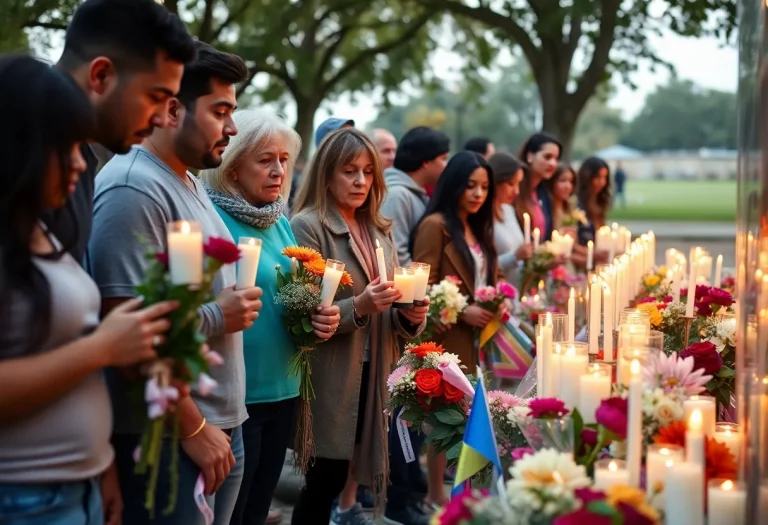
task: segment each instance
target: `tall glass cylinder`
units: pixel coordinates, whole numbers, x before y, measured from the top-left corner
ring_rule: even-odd
[[[739,100],[738,107],[739,141],[737,205],[738,213],[736,243],[737,283],[737,324],[736,377],[737,420],[744,433],[744,444],[739,453],[740,476],[747,488],[747,523],[758,523],[765,519],[765,513],[760,515],[759,510],[768,508],[768,492],[765,487],[768,480],[768,369],[766,361],[768,346],[768,244],[768,36],[766,20],[766,5],[764,0],[739,0]]]

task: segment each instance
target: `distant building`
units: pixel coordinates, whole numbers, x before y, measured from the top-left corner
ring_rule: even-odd
[[[602,158],[608,162],[613,171],[620,162],[629,179],[660,179],[736,180],[737,167],[737,151],[722,149],[701,149],[697,151],[664,151],[644,152],[618,144],[595,153],[595,155]]]

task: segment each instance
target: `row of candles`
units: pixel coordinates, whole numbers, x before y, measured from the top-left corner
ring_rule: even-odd
[[[173,284],[182,285],[197,285],[203,281],[203,234],[199,222],[183,220],[169,223],[167,236],[170,278]],[[430,265],[422,263],[412,263],[411,267],[395,267],[393,276],[394,287],[402,296],[393,306],[401,308],[407,308],[424,301],[427,293]],[[238,262],[236,284],[236,289],[244,289],[255,285],[263,240],[253,237],[239,237],[238,244],[241,254]],[[342,262],[328,259],[322,280],[321,306],[331,306],[346,265]],[[386,262],[383,249],[377,239],[376,255],[378,271],[384,281],[388,278]],[[296,269],[296,261],[292,259],[292,267],[294,274]]]
[[[557,230],[553,230],[551,240],[548,244],[549,251],[556,256],[563,256],[567,258],[571,256],[574,244],[574,240],[569,234],[561,235]],[[531,219],[529,213],[523,213],[523,226],[524,240],[526,244],[533,244],[534,250],[538,250],[541,245],[541,232],[539,228],[534,228],[531,231]]]

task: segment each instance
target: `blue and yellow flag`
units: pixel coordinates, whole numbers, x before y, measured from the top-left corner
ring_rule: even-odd
[[[485,389],[482,379],[482,371],[478,368],[478,381],[475,387],[475,393],[463,440],[452,494],[455,495],[462,492],[469,479],[483,469],[489,462],[493,464],[496,476],[500,478],[503,474],[501,462],[497,447],[496,440]]]

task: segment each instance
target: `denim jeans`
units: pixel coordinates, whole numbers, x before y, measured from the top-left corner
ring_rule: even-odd
[[[248,418],[242,426],[245,455],[245,467],[240,491],[231,520],[229,525],[263,525],[268,515],[272,498],[282,472],[286,452],[291,437],[297,397],[274,402],[247,404]]]
[[[80,482],[58,483],[9,484],[0,483],[0,524],[5,525],[103,525],[103,516],[99,477]]]
[[[124,504],[123,523],[133,525],[205,525],[205,521],[194,500],[193,491],[200,469],[184,451],[180,448],[178,470],[179,474],[178,497],[174,512],[167,516],[163,514],[169,492],[170,484],[168,465],[170,457],[170,443],[164,442],[157,484],[154,519],[151,519],[144,506],[146,482],[146,477],[134,474],[133,452],[139,440],[139,436],[115,435],[113,441]],[[207,502],[214,513],[214,525],[228,525],[234,509],[243,474],[244,462],[244,453],[241,426],[231,430],[231,446],[236,462],[229,475],[214,496],[206,497]]]
[[[410,463],[406,463],[404,454],[397,429],[396,422],[393,418],[390,422],[389,435],[389,449],[390,483],[387,494],[387,508],[392,510],[405,508],[418,494],[423,489],[419,489],[423,477],[419,458],[426,436],[417,430],[413,430],[409,432],[412,448],[417,460]],[[395,415],[395,417],[399,414],[399,408]]]

